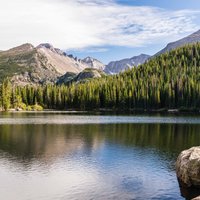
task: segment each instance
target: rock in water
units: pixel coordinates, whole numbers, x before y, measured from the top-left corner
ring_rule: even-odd
[[[180,154],[176,163],[176,170],[178,179],[179,179],[185,184],[189,187],[191,186],[195,186],[200,188],[200,147],[194,147],[192,148],[184,151]]]
[[[200,196],[197,197],[191,200],[200,200]]]
[[[186,198],[187,199],[191,199],[200,195],[200,146],[198,147],[194,147],[190,149],[183,151],[179,156],[176,163],[176,170],[177,176],[179,183],[182,196]]]

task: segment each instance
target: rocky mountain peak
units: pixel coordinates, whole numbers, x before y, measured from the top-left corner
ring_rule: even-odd
[[[88,56],[89,57],[84,58],[83,61],[85,62],[89,62],[87,63],[92,62],[95,60],[97,60],[93,58]]]
[[[66,56],[66,53],[61,50],[58,48],[54,48],[54,46],[52,44],[48,43],[43,43],[39,45],[38,44],[37,49],[42,49],[40,48],[45,49],[51,50],[51,51],[60,55],[62,55]]]
[[[46,48],[52,50],[54,50],[54,48],[52,44],[48,43],[42,43],[38,45],[37,48]]]
[[[136,62],[136,66],[140,64],[143,64],[143,61],[148,59],[150,56],[146,54],[140,54],[140,55],[132,57],[131,59],[132,59]]]
[[[149,57],[149,55],[141,53],[138,57]]]
[[[88,57],[85,58],[81,61],[87,64],[88,66],[88,67],[97,69],[102,70],[105,68],[105,65],[100,61],[94,58],[88,56]]]
[[[24,43],[26,44],[23,44],[19,46],[12,48],[5,52],[13,53],[17,53],[26,52],[30,51],[34,49],[34,46],[33,45],[29,43]]]
[[[150,58],[150,56],[145,54],[140,54],[140,55],[132,57],[133,58],[128,58],[117,61],[113,61],[111,62],[107,65],[106,66],[104,70],[107,74],[117,74],[126,70],[135,66],[137,66],[144,63],[144,62]]]

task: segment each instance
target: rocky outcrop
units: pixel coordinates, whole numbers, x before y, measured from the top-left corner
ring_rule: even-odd
[[[101,71],[96,69],[90,68],[88,68],[86,69],[80,73],[75,77],[74,81],[78,82],[82,82],[92,78],[100,78],[105,74]]]
[[[73,82],[73,80],[77,75],[77,74],[69,72],[67,72],[67,73],[60,77],[58,79],[56,83],[58,85],[66,84],[66,85],[72,82]]]
[[[182,196],[186,198],[187,199],[191,199],[197,197],[199,194],[200,196],[200,146],[198,147],[194,147],[190,149],[183,151],[179,156],[176,163],[176,170],[177,176],[179,183]]]
[[[89,66],[87,67],[94,68],[100,70],[104,70],[105,66],[103,63],[96,59],[91,57],[87,57],[85,58],[81,61],[85,63]]]
[[[68,85],[66,84],[75,83],[82,83],[94,78],[100,78],[106,75],[103,71],[97,69],[91,68],[87,68],[85,69],[81,72],[77,74],[69,73],[67,73],[59,78],[57,82],[58,85],[64,84]]]

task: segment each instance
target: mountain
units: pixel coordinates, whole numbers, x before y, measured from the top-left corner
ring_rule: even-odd
[[[142,55],[131,57],[133,58],[129,58],[117,61],[113,61],[111,62],[107,65],[106,66],[104,70],[107,74],[117,74],[126,70],[127,69],[134,67],[132,66],[137,66],[144,63],[149,57],[150,59],[150,56],[145,54],[140,54]]]
[[[85,65],[87,65],[88,68],[92,68],[97,69],[103,71],[105,67],[105,64],[104,64],[100,61],[94,58],[90,57],[89,56],[83,59],[79,59],[76,57],[75,57],[71,54],[67,56],[69,56],[69,57],[74,59],[79,62]]]
[[[57,82],[55,83],[58,85],[66,84],[66,85],[72,82],[73,80],[77,75],[76,73],[71,72],[67,72],[67,73],[58,78]]]
[[[106,74],[101,70],[99,70],[95,68],[87,68],[85,69],[81,72],[77,74],[68,72],[64,75],[59,78],[57,82],[58,85],[64,84],[68,85],[67,84],[74,82],[75,83],[82,83],[94,78],[100,78],[106,76]]]
[[[165,111],[170,110],[195,111],[199,113],[200,107],[200,43],[188,45],[158,56],[154,57],[143,64],[116,75],[93,79],[84,83],[74,85],[51,87],[36,87],[27,89],[23,87],[19,88],[25,104],[32,105],[32,98],[30,98],[30,94],[38,94],[34,99],[39,105],[43,105],[45,108],[66,109],[89,110],[94,109],[129,110],[133,111],[137,110],[148,111]],[[87,69],[86,69],[73,79],[74,81],[81,82],[82,78],[91,78],[87,74]],[[6,83],[3,86],[1,91],[6,90]],[[15,90],[12,90],[13,94],[10,96],[15,96]],[[1,93],[7,98],[6,92]],[[97,69],[89,69],[90,71]]]
[[[57,78],[63,75],[67,72],[78,73],[88,67],[86,64],[68,56],[63,52],[59,49],[55,48],[51,45],[47,43],[38,45],[37,48],[30,44],[24,44],[6,51],[0,51],[0,83],[5,77],[10,77],[12,82],[17,85],[25,85],[30,84],[34,85],[37,84],[41,84],[51,82],[56,82]]]
[[[105,67],[105,65],[103,63],[96,59],[91,57],[87,57],[85,58],[81,61],[88,65],[88,67],[93,68],[100,70],[102,70],[103,71]]]
[[[194,43],[199,42],[200,42],[200,30],[198,30],[198,31],[184,38],[174,42],[167,44],[167,46],[163,49],[154,55],[156,56],[162,54],[166,52],[168,52],[172,50],[185,45]]]

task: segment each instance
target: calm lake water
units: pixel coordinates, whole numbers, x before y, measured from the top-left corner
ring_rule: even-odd
[[[196,116],[181,116],[169,115],[165,116],[155,115],[136,115],[132,116],[114,115],[96,115],[60,113],[55,113],[14,113],[0,114],[0,199],[7,200],[85,200],[93,199],[96,200],[142,200],[147,199],[170,200],[177,200],[182,199],[177,181],[174,167],[175,161],[179,153],[183,150],[200,144],[200,117]]]

